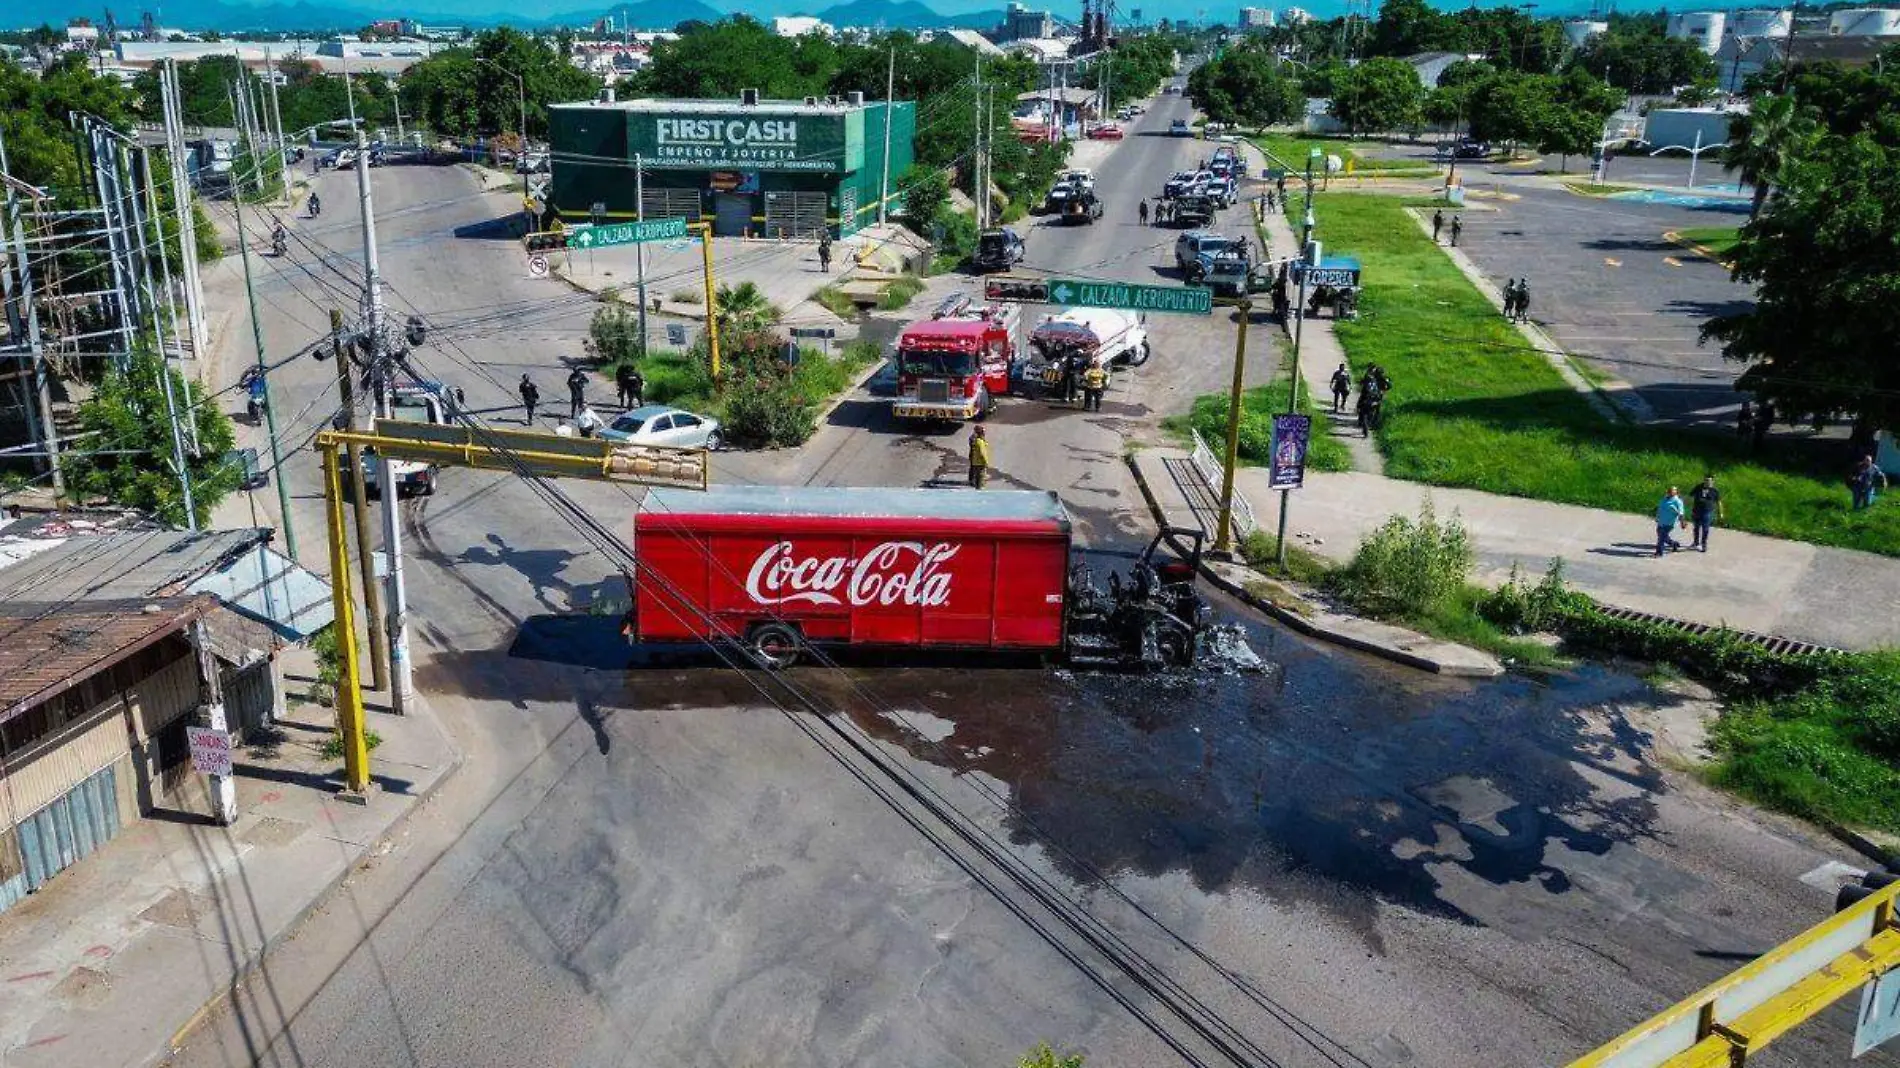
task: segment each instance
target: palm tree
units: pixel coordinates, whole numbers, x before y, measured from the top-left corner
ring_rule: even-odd
[[[765,329],[780,318],[780,312],[753,282],[747,281],[735,286],[720,286],[717,292],[718,319],[722,332],[751,332]]]
[[[1751,219],[1758,215],[1771,189],[1787,165],[1812,136],[1814,125],[1810,117],[1800,110],[1792,96],[1777,94],[1759,98],[1747,114],[1739,116],[1732,122],[1730,142],[1722,157],[1726,166],[1739,172],[1742,181],[1753,186]]]

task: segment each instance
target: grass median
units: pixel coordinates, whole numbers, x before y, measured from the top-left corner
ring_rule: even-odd
[[[1303,173],[1310,152],[1317,147],[1321,153],[1321,160],[1315,162],[1315,178],[1325,178],[1323,160],[1326,155],[1338,155],[1344,164],[1352,164],[1352,176],[1419,176],[1435,173],[1438,167],[1428,160],[1363,157],[1355,146],[1364,147],[1368,142],[1356,142],[1345,139],[1300,137],[1288,134],[1259,134],[1248,139],[1278,161],[1275,166],[1286,166],[1292,172]]]
[[[1707,249],[1719,257],[1726,257],[1731,253],[1739,242],[1739,227],[1699,227],[1676,231],[1676,237],[1689,244]]]
[[[1285,412],[1290,382],[1284,369],[1270,384],[1245,390],[1242,395],[1242,415],[1237,453],[1242,466],[1265,465],[1271,454],[1272,416]],[[1339,472],[1353,469],[1349,446],[1331,435],[1329,418],[1312,397],[1310,389],[1302,385],[1299,410],[1313,420],[1306,467],[1308,471]],[[1189,429],[1197,431],[1217,453],[1221,451],[1228,425],[1228,394],[1223,393],[1198,396],[1188,414],[1164,419],[1164,427],[1187,442]]]
[[[1359,257],[1365,270],[1360,319],[1337,324],[1336,334],[1356,367],[1381,363],[1396,383],[1378,440],[1390,477],[1605,509],[1646,517],[1669,484],[1685,488],[1712,472],[1723,492],[1728,526],[1754,533],[1900,556],[1900,506],[1884,498],[1871,511],[1851,512],[1845,483],[1846,455],[1836,443],[1777,443],[1763,454],[1749,453],[1729,437],[1608,422],[1489,303],[1415,224],[1397,198],[1333,192],[1317,202],[1318,234],[1328,252]]]

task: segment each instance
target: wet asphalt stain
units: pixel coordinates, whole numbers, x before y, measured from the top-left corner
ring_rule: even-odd
[[[1473,683],[1407,672],[1249,624],[1249,642],[1271,663],[1263,674],[1190,672],[1150,675],[1040,668],[1034,658],[988,659],[967,654],[846,652],[836,668],[801,667],[790,678],[830,710],[917,762],[1002,784],[1008,827],[1019,846],[1042,849],[1067,876],[1083,885],[1101,876],[1186,874],[1206,894],[1248,889],[1277,901],[1315,904],[1340,917],[1379,951],[1376,925],[1382,902],[1465,923],[1483,922],[1448,892],[1444,874],[1454,868],[1491,886],[1528,888],[1555,901],[1577,890],[1567,865],[1649,837],[1656,817],[1651,795],[1665,790],[1659,771],[1640,760],[1647,739],[1616,707],[1654,697],[1641,681],[1596,667]],[[751,681],[701,649],[627,646],[613,617],[562,615],[529,618],[507,650],[449,655],[428,667],[426,682],[477,696],[577,706],[603,755],[611,748],[614,709],[680,710],[761,703]],[[1607,797],[1584,772],[1612,773],[1637,789]],[[1098,569],[1124,567],[1121,553],[1096,553]]]

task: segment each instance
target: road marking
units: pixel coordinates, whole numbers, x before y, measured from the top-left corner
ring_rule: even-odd
[[[1668,265],[1674,267],[1682,267],[1683,264],[1681,260],[1673,256],[1665,256],[1662,261]]]
[[[1619,267],[1622,265],[1622,261],[1618,259],[1606,257],[1604,260],[1605,264],[1612,267]]]
[[[1798,881],[1815,888],[1831,893],[1837,891],[1843,884],[1856,880],[1865,874],[1864,870],[1838,861],[1829,861],[1800,876]]]

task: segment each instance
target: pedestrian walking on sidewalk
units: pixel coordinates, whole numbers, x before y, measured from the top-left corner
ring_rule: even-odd
[[[1514,318],[1517,299],[1517,280],[1508,278],[1502,292],[1502,307],[1503,315],[1508,322]]]
[[[1142,226],[1147,226],[1149,223],[1149,207],[1147,199],[1143,198],[1139,204],[1139,219]]]
[[[1530,297],[1527,278],[1520,278],[1517,286],[1516,307],[1516,321],[1521,323],[1528,322],[1528,310],[1530,302]]]
[[[1341,362],[1331,377],[1330,381],[1333,400],[1332,412],[1337,413],[1343,412],[1352,386],[1352,378],[1347,363]]]
[[[1691,503],[1692,547],[1706,554],[1710,529],[1717,520],[1725,520],[1725,513],[1721,501],[1721,492],[1716,488],[1714,476],[1708,473],[1699,486],[1692,490]]]
[[[1084,411],[1101,411],[1104,394],[1109,382],[1109,374],[1107,368],[1100,362],[1090,364],[1083,374]]]
[[[1432,227],[1432,239],[1436,245],[1440,240],[1440,235],[1444,222],[1444,217],[1441,211],[1435,211],[1432,217],[1431,223]]]
[[[971,488],[980,490],[985,487],[991,462],[991,453],[984,426],[978,425],[973,428],[969,446],[968,461],[968,478]]]
[[[1462,234],[1463,226],[1460,214],[1454,214],[1450,227],[1450,247],[1457,248]]]
[[[1754,406],[1751,400],[1745,398],[1742,402],[1737,418],[1737,437],[1746,443],[1749,439],[1753,428],[1755,416]]]
[[[1876,489],[1887,489],[1888,481],[1884,472],[1875,462],[1872,455],[1863,455],[1851,473],[1849,479],[1853,510],[1864,510],[1872,507],[1876,498]]]
[[[818,244],[818,256],[822,274],[829,274],[831,269],[831,255],[832,241],[829,231],[827,230],[821,233]]]
[[[539,390],[524,372],[518,387],[518,391],[525,410],[524,423],[530,426],[534,423],[535,409],[539,400]]]
[[[571,372],[566,381],[570,394],[570,419],[575,419],[586,406],[585,399],[585,390],[588,379],[586,373],[577,366]]]
[[[1666,551],[1678,551],[1682,547],[1674,536],[1675,530],[1686,525],[1685,506],[1676,486],[1671,486],[1658,504],[1656,515],[1657,538],[1655,556],[1662,557]]]

